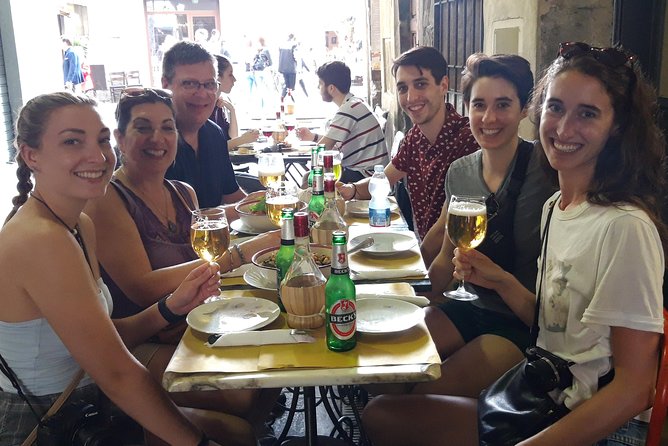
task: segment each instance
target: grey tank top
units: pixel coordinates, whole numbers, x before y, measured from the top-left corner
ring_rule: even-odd
[[[130,215],[136,225],[146,252],[153,270],[171,266],[198,259],[190,244],[191,209],[196,207],[185,185],[178,181],[170,180],[164,180],[169,191],[176,210],[176,231],[170,231],[140,198],[115,177],[110,183],[123,200]],[[127,297],[108,274],[101,265],[101,274],[110,289],[114,304],[113,318],[120,318],[130,316],[139,312],[144,309]]]

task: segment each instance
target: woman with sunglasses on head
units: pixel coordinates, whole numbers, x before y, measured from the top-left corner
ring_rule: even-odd
[[[135,314],[170,292],[192,270],[205,262],[197,257],[190,244],[191,210],[198,208],[195,192],[188,184],[174,180],[166,180],[164,176],[167,169],[173,162],[177,149],[177,133],[172,103],[168,93],[160,90],[138,89],[127,91],[119,101],[116,114],[118,127],[115,134],[121,156],[121,166],[113,175],[110,188],[104,196],[90,202],[85,209],[96,227],[98,249],[103,278],[109,286],[114,302],[114,316],[123,317]],[[259,391],[253,390],[177,393],[172,395],[178,405],[220,411],[247,418],[253,418],[258,405]],[[183,322],[178,323],[160,339],[140,345],[133,353],[160,380],[186,325]],[[275,231],[238,244],[236,249],[229,249],[218,263],[224,272],[237,268],[259,250],[271,246],[279,246],[279,241]]]
[[[69,399],[96,403],[98,388],[123,410],[160,438],[172,444],[197,445],[213,444],[180,412],[160,386],[126,349],[144,341],[168,324],[156,304],[132,317],[110,320],[111,297],[99,274],[95,245],[95,231],[90,219],[81,212],[86,202],[104,194],[115,163],[115,156],[110,144],[110,130],[103,125],[92,99],[63,92],[39,96],[27,102],[20,112],[16,125],[16,145],[19,152],[17,174],[19,195],[13,199],[14,207],[0,232],[0,267],[4,273],[0,276],[0,352],[35,412],[4,374],[0,374],[0,444],[17,446],[26,438],[41,417],[67,386],[81,367],[87,374],[79,383]],[[202,264],[190,272],[176,289],[161,305],[171,314],[184,314],[199,304],[217,288],[219,266]]]
[[[219,83],[218,92],[219,96],[215,107],[210,119],[221,127],[228,141],[228,150],[235,150],[239,145],[255,142],[259,136],[259,130],[255,129],[246,131],[241,135],[239,135],[238,121],[235,108],[229,99],[224,99],[223,95],[229,95],[236,81],[233,71],[233,67],[229,59],[224,56],[216,55],[218,70],[218,79]]]
[[[665,264],[664,255],[668,238],[665,225],[659,219],[659,193],[665,190],[665,142],[655,122],[656,98],[633,55],[616,48],[594,48],[582,43],[561,44],[558,58],[547,69],[532,98],[532,112],[540,134],[541,156],[557,173],[560,189],[544,206],[541,227],[549,229],[538,275],[541,290],[540,307],[536,309],[536,296],[479,251],[455,252],[456,277],[495,290],[525,323],[531,324],[538,309],[538,346],[571,363],[572,383],[549,393],[555,403],[569,409],[563,417],[541,431],[528,433],[521,445],[643,445],[647,427],[645,410],[653,403],[660,341],[663,328],[661,288]],[[446,421],[438,434],[458,445],[477,444],[476,400],[441,396],[422,406],[421,412],[440,411]],[[382,441],[378,444],[403,444]]]

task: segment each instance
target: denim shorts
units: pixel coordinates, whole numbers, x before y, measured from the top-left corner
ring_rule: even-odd
[[[0,392],[0,445],[5,446],[20,446],[37,424],[36,418],[25,401],[15,393],[4,392]],[[90,384],[75,390],[67,401],[84,401],[95,404],[97,403],[99,396],[98,387],[94,384]],[[28,396],[32,405],[40,416],[46,413],[53,403],[61,394],[52,394],[54,395],[34,396]]]
[[[504,314],[481,308],[469,302],[453,300],[449,300],[438,306],[446,315],[454,325],[466,343],[482,335],[488,334],[500,336],[512,342],[522,353],[529,346],[529,327],[523,323],[520,319],[513,315]]]
[[[648,430],[648,423],[641,420],[631,419],[610,435],[605,439],[598,442],[593,446],[644,446]]]

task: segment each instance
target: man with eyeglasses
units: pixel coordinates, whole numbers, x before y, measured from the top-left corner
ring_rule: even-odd
[[[179,135],[177,155],[174,163],[167,171],[166,178],[184,181],[188,183],[195,189],[200,207],[212,207],[224,204],[234,204],[247,196],[237,183],[228,152],[227,140],[219,126],[208,120],[216,103],[218,86],[216,59],[201,44],[188,41],[183,41],[174,45],[164,54],[163,65],[162,86],[172,91],[172,98]],[[232,206],[227,209],[228,218],[237,218]]]

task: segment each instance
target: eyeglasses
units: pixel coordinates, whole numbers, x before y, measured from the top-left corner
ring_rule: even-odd
[[[212,92],[216,91],[218,89],[219,83],[217,80],[213,80],[202,82],[195,80],[184,80],[180,82],[181,87],[188,91],[194,91],[199,90],[200,87],[207,91]]]
[[[487,220],[489,221],[493,219],[498,213],[500,206],[498,202],[494,193],[492,193],[486,198],[485,203],[487,211]]]
[[[636,59],[635,55],[616,48],[605,48],[593,47],[583,42],[561,42],[559,48],[558,55],[565,59],[569,59],[583,55],[589,55],[601,63],[613,68],[619,67],[629,63],[629,68]]]

